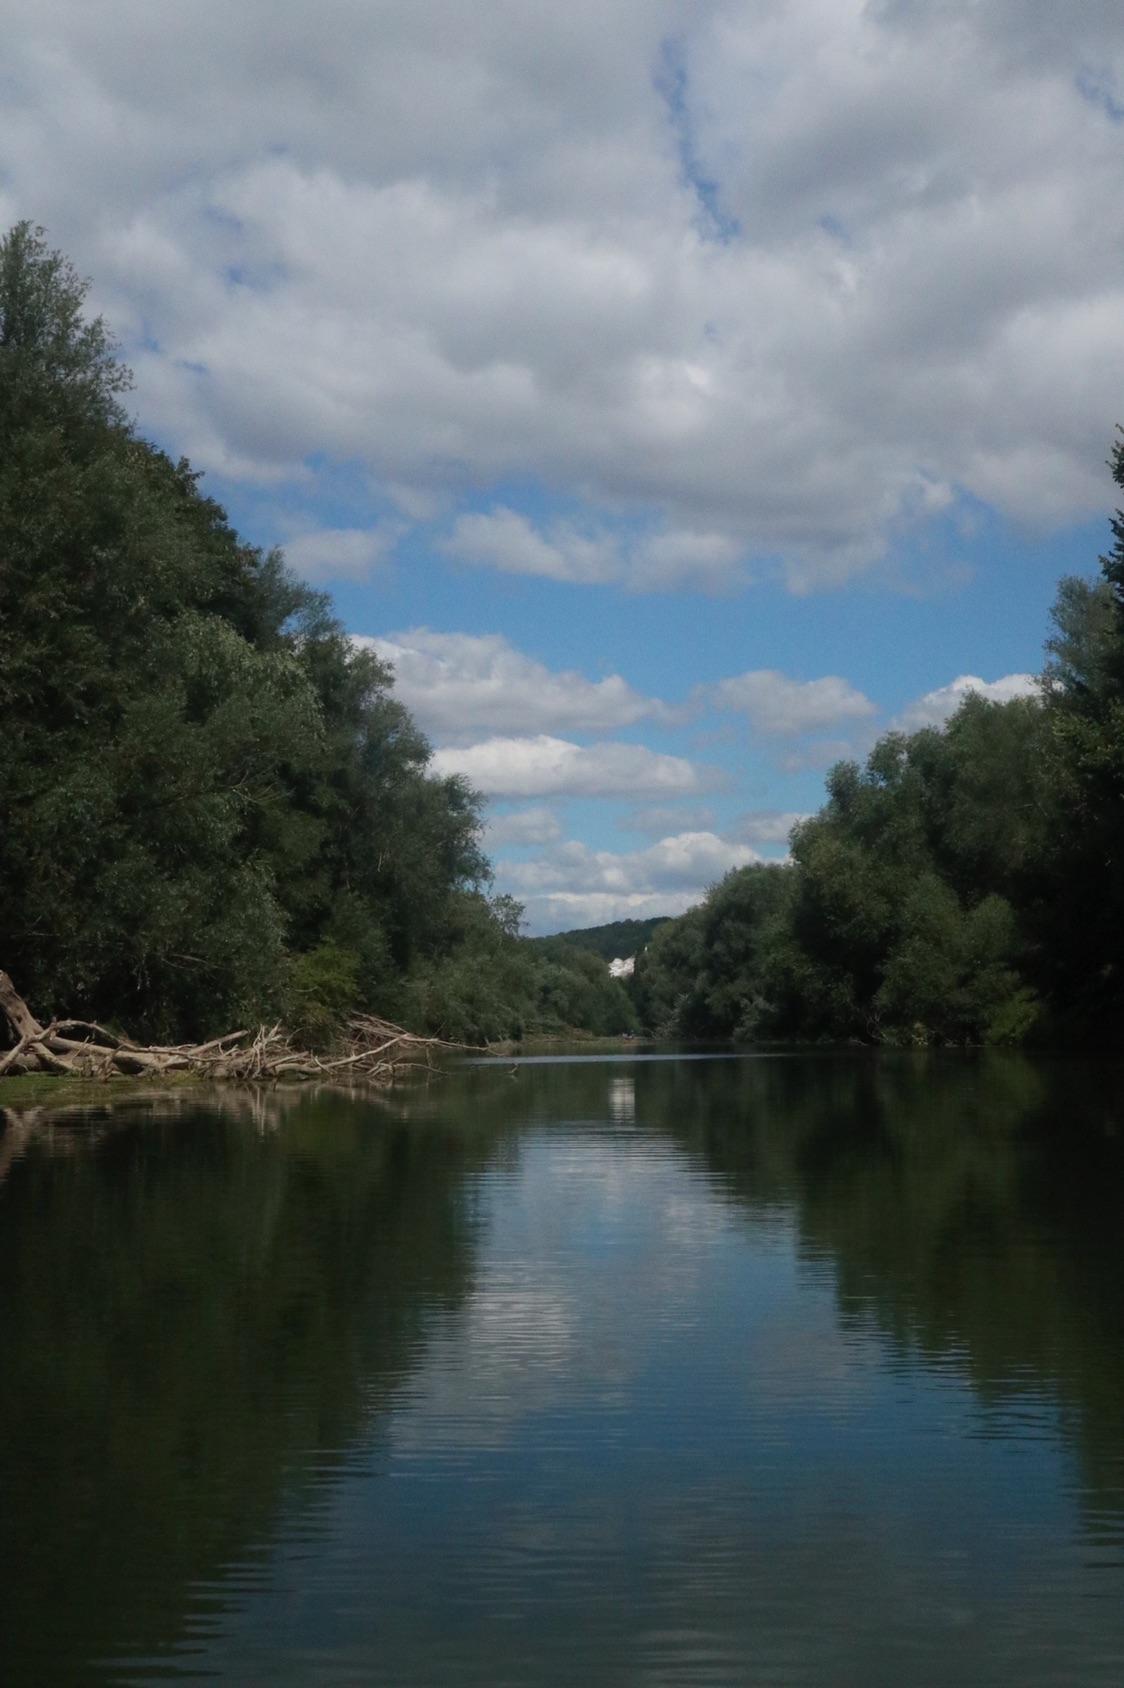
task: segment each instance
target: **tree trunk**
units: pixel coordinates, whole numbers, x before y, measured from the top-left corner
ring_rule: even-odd
[[[0,1009],[5,1015],[16,1038],[32,1041],[43,1037],[44,1029],[35,1019],[23,999],[19,996],[8,974],[0,969]]]

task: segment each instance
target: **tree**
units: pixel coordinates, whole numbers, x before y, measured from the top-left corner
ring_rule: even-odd
[[[445,952],[457,903],[488,879],[479,844],[479,801],[463,782],[428,775],[429,747],[393,693],[390,669],[351,644],[321,597],[290,575],[281,556],[243,543],[193,471],[137,437],[119,402],[129,383],[102,321],[83,320],[84,283],[26,222],[0,240],[0,957],[39,1011],[116,1017],[147,1033],[198,1035],[283,1009],[294,984],[294,958],[330,944],[354,959],[343,964],[361,1003],[384,1011],[400,993],[401,977]]]
[[[1054,743],[1053,763],[1058,791],[1057,823],[1044,847],[1038,919],[1047,985],[1062,1036],[1095,1042],[1117,1033],[1124,1004],[1124,512],[1117,510],[1110,524],[1115,544],[1101,562],[1101,578],[1095,582],[1069,578],[1059,584],[1044,680]],[[1124,487],[1124,435],[1116,443],[1109,464],[1117,487]]]
[[[703,904],[681,917],[660,926],[637,961],[634,989],[644,1020],[654,1028],[677,1037],[700,1039],[748,1038],[757,1033],[765,1013],[764,986],[765,959],[773,928],[786,902],[789,874],[780,866],[756,865],[733,870],[709,890]]]
[[[900,1042],[980,1042],[1020,1037],[1034,1017],[1034,1002],[1017,964],[1026,947],[1009,895],[1017,887],[1035,836],[1034,765],[1027,748],[1041,735],[1043,711],[1032,699],[1001,706],[970,695],[946,729],[885,736],[862,768],[842,763],[829,775],[827,806],[793,834],[795,877],[789,915],[774,941],[765,975],[774,1031],[806,1036]]]

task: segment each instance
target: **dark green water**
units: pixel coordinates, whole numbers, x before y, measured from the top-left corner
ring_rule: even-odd
[[[0,1681],[8,1688],[209,1682],[313,1688],[547,1684],[879,1688],[1124,1684],[1124,1069],[1077,1062],[843,1055],[476,1066],[387,1104],[295,1093],[8,1126],[0,1149]]]

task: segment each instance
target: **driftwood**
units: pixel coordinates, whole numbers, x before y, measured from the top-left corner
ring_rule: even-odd
[[[331,1079],[386,1085],[410,1069],[432,1070],[439,1052],[463,1047],[414,1035],[391,1023],[368,1015],[348,1022],[345,1046],[335,1053],[321,1054],[299,1048],[279,1024],[253,1032],[243,1029],[200,1044],[141,1045],[93,1022],[57,1019],[44,1026],[37,1021],[5,972],[0,971],[0,1015],[5,1016],[16,1041],[0,1058],[0,1077],[37,1073],[66,1074],[82,1078],[151,1077],[179,1074],[214,1080]]]

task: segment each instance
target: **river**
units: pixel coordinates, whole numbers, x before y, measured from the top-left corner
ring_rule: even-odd
[[[297,1090],[179,1097],[58,1117],[9,1118],[0,1157],[0,1678],[7,1688],[219,1683],[244,1688],[522,1688],[557,1684],[748,1688],[1119,1688],[1124,1678],[1124,1072],[1119,1064],[974,1054],[762,1053],[657,1057],[630,1050],[609,1057],[465,1064],[420,1088],[367,1099]]]

